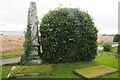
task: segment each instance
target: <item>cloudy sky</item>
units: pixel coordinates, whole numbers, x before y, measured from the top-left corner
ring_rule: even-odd
[[[118,1],[120,0],[0,0],[0,31],[24,31],[26,29],[27,21],[27,15],[29,6],[31,1],[35,1],[37,4],[37,9],[39,20],[41,20],[41,19],[49,10],[53,10],[58,7],[59,7],[61,3],[63,7],[80,8],[81,10],[88,11],[89,14],[93,17],[95,24],[98,29],[100,34],[114,34],[118,33]]]

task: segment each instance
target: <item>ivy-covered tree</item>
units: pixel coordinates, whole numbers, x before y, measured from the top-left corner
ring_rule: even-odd
[[[23,65],[26,65],[28,63],[29,59],[29,55],[31,54],[32,44],[31,31],[31,27],[29,23],[28,23],[27,27],[27,31],[25,33],[25,41],[23,45],[24,49],[24,52],[21,58],[21,62],[19,62]]]
[[[96,28],[92,18],[87,12],[81,11],[79,9],[73,8],[58,8],[58,9],[51,11],[49,11],[43,18],[40,27],[41,34],[42,46],[43,52],[41,55],[41,59],[46,62],[49,63],[56,63],[73,62],[86,61],[90,61],[94,59],[96,55],[97,51],[97,40],[98,36],[97,35],[98,31]]]

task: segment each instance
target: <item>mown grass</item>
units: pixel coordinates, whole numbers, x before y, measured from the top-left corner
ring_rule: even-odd
[[[6,53],[2,53],[1,57],[2,55],[2,59],[12,58],[19,57],[23,54],[23,51],[18,51],[20,52],[14,52]]]
[[[102,65],[108,66],[113,68],[118,69],[118,60],[119,59],[115,58],[115,54],[117,50],[117,46],[116,48],[112,48],[111,52],[107,52],[109,53],[103,51],[99,52],[98,53],[95,59],[96,60],[94,60],[91,62],[80,62],[72,63],[56,64],[51,64],[52,66],[52,71],[56,74],[50,75],[43,75],[31,76],[26,76],[21,78],[79,78],[79,76],[75,75],[73,72],[74,70],[81,69],[93,66]],[[2,74],[5,79],[10,70],[11,66],[3,66],[2,69],[2,71],[3,69]],[[118,78],[118,72],[105,76],[101,77],[102,78]]]
[[[0,53],[0,59],[2,59],[2,53]]]
[[[13,66],[2,66],[2,78],[7,78],[8,75],[12,67]]]

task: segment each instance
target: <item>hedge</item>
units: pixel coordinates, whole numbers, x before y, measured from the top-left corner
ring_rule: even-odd
[[[117,33],[113,39],[113,42],[119,42],[120,40],[120,35],[118,34]]]
[[[40,25],[41,37],[43,53],[41,55],[41,59],[46,62],[49,63],[57,63],[72,62],[87,61],[91,61],[95,58],[97,51],[97,42],[98,34],[97,36],[98,31],[96,28],[92,18],[87,12],[82,11],[77,8],[59,8],[52,11],[49,11],[42,19],[42,21]]]

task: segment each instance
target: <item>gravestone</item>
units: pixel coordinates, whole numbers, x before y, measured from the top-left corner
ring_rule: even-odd
[[[40,40],[39,35],[40,33],[38,31],[38,20],[36,7],[36,3],[35,2],[31,2],[30,5],[28,12],[27,28],[26,34],[28,35],[25,35],[25,41],[26,43],[24,49],[24,53],[21,59],[21,63],[23,63],[25,65],[29,65],[40,64],[41,63],[40,56],[40,42],[39,38]],[[29,42],[30,39],[30,44],[26,42]]]

